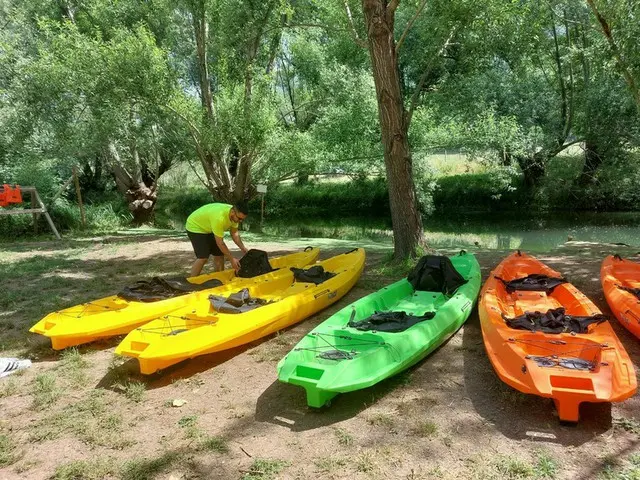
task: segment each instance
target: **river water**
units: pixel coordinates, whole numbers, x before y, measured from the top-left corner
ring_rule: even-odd
[[[498,214],[492,213],[468,215],[448,214],[435,214],[424,219],[425,236],[428,244],[433,247],[461,248],[475,246],[491,249],[518,249],[541,252],[549,251],[569,240],[608,243],[623,243],[640,248],[640,213],[633,212],[615,213],[556,212],[527,216],[519,214]],[[337,238],[347,240],[365,240],[386,243],[392,243],[391,220],[386,218],[339,217],[335,218],[291,218],[265,219],[262,229],[264,234],[290,238]],[[259,223],[253,223],[248,229],[255,230]]]

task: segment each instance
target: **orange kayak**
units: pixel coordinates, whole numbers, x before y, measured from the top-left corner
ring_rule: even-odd
[[[577,422],[579,418],[579,405],[583,402],[608,402],[621,401],[632,396],[637,388],[635,371],[630,358],[606,319],[592,302],[574,286],[563,279],[559,273],[532,257],[518,251],[503,260],[491,273],[480,294],[479,313],[485,347],[492,364],[501,380],[519,391],[553,399],[561,421]]]
[[[601,265],[601,280],[606,299],[613,313],[620,323],[638,338],[640,338],[640,264],[617,256],[607,256]]]

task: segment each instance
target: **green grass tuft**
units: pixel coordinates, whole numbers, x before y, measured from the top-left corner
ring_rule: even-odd
[[[554,479],[558,472],[558,463],[547,451],[542,451],[538,453],[536,462],[534,466],[534,474],[535,478],[540,479]]]
[[[136,459],[125,462],[120,471],[120,480],[150,480],[154,479],[161,473],[165,471],[175,463],[179,462],[182,458],[182,455],[176,452],[167,452],[160,457],[153,459]]]
[[[370,425],[382,427],[389,429],[393,427],[395,422],[393,416],[383,413],[376,413],[367,417],[367,421]]]
[[[322,457],[324,458],[315,459],[314,464],[319,470],[319,472],[324,473],[329,473],[347,465],[347,460],[343,458],[337,457]]]
[[[55,403],[61,394],[61,391],[57,385],[55,377],[52,373],[44,373],[36,376],[32,385],[31,393],[33,397],[33,408],[40,408],[49,406]]]
[[[526,479],[534,477],[534,469],[531,464],[520,459],[508,457],[501,457],[496,461],[495,466],[496,471],[501,475],[501,478],[512,480]]]
[[[290,463],[286,461],[280,460],[256,459],[242,478],[244,480],[267,480],[274,479],[278,473],[279,473],[286,467],[290,465]]]
[[[349,446],[353,444],[354,443],[354,439],[352,435],[348,432],[346,430],[339,428],[335,428],[334,432],[338,440],[338,443],[343,446]]]
[[[210,436],[202,440],[200,444],[200,449],[207,451],[213,451],[219,453],[228,453],[229,449],[227,442],[224,438],[217,436]]]
[[[13,439],[7,435],[3,434],[0,434],[0,467],[7,466],[13,464],[17,459],[16,451],[17,447],[13,441]]]
[[[10,397],[18,393],[18,383],[15,378],[9,378],[0,385],[0,398]]]
[[[97,459],[93,460],[77,460],[57,466],[52,480],[101,480],[107,477],[117,474],[117,463],[112,459]]]
[[[127,398],[132,401],[136,403],[140,403],[144,398],[146,390],[146,386],[144,383],[137,381],[127,381],[124,386],[124,393]]]
[[[411,431],[416,435],[424,438],[436,436],[438,429],[437,424],[431,421],[427,420],[428,421],[423,421],[417,424]]]

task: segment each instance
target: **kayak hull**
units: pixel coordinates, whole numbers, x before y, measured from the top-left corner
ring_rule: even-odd
[[[277,270],[263,276],[248,278],[237,278],[233,270],[226,270],[189,278],[190,283],[199,284],[214,279],[221,281],[222,286],[154,302],[146,302],[128,301],[115,295],[103,298],[51,313],[46,316],[33,326],[30,331],[50,338],[54,351],[110,337],[129,333],[131,330],[156,318],[186,306],[201,299],[206,299],[210,293],[223,292],[253,283],[264,277],[274,277],[290,267],[302,267],[314,262],[320,253],[318,247],[304,251],[270,259],[271,266]]]
[[[452,264],[467,281],[450,298],[439,292],[415,291],[410,283],[404,279],[360,299],[336,313],[304,337],[278,364],[278,377],[280,381],[303,387],[306,391],[308,405],[317,408],[324,406],[336,395],[366,388],[395,375],[412,366],[427,356],[457,331],[469,316],[477,297],[481,284],[479,264],[472,254],[461,254],[451,258]],[[400,332],[362,331],[347,325],[351,320],[358,321],[367,318],[377,311],[394,311],[419,316],[432,311],[436,312],[434,317],[420,322]]]
[[[319,285],[295,281],[293,272],[289,271],[278,277],[266,278],[247,287],[251,297],[273,302],[247,312],[236,314],[223,313],[213,310],[208,299],[201,299],[189,306],[154,320],[130,332],[116,349],[115,354],[138,358],[141,374],[151,374],[184,360],[229,349],[252,342],[296,323],[336,302],[346,294],[358,280],[364,267],[365,254],[363,248],[316,263],[327,271],[337,274]]]
[[[612,312],[620,323],[636,337],[640,339],[640,299],[630,292],[620,289],[619,286],[630,288],[640,288],[640,264],[632,261],[613,256],[607,256],[603,262],[601,268],[601,281],[606,300]]]
[[[561,421],[574,422],[579,421],[579,405],[584,402],[608,402],[621,401],[633,395],[637,389],[635,371],[630,358],[608,322],[589,325],[587,333],[565,333],[553,334],[540,331],[519,330],[508,326],[503,317],[513,318],[528,312],[543,312],[563,306],[567,314],[578,316],[599,315],[600,311],[586,296],[570,283],[561,283],[549,293],[537,291],[516,291],[508,293],[505,286],[496,276],[507,281],[533,274],[542,274],[552,277],[562,276],[533,257],[517,252],[504,259],[491,273],[480,294],[479,313],[484,344],[489,358],[500,379],[521,392],[553,399]],[[575,368],[576,364],[587,365],[589,368]]]

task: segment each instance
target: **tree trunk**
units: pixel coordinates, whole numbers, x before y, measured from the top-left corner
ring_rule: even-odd
[[[205,111],[206,118],[212,122],[214,118],[213,99],[209,77],[207,53],[208,25],[204,0],[199,0],[194,2],[192,11],[194,32],[198,65],[201,103]]]
[[[157,192],[155,185],[151,187],[147,187],[142,181],[136,185],[132,185],[132,187],[126,191],[125,196],[127,200],[129,209],[133,216],[133,222],[135,225],[139,225],[150,222],[152,218],[157,200]]]
[[[538,185],[545,174],[545,167],[544,156],[537,154],[527,157],[523,156],[517,156],[516,158],[519,166],[523,173],[525,187],[528,189],[533,189]]]
[[[106,151],[106,155],[107,161],[111,169],[118,191],[124,195],[133,217],[133,224],[138,225],[151,221],[153,214],[157,199],[157,181],[150,186],[145,185],[144,182],[137,180],[125,167],[121,161],[119,154],[115,145],[110,143]]]
[[[387,2],[382,0],[363,0],[362,4],[366,23],[369,49],[377,98],[380,126],[381,130],[394,236],[394,259],[398,260],[416,256],[418,246],[424,245],[424,237],[412,173],[412,162],[408,140],[406,120],[398,68],[394,35],[394,23],[395,7],[387,6]]]
[[[584,158],[585,160],[581,174],[578,180],[578,185],[585,186],[594,182],[596,172],[602,163],[603,158],[598,144],[595,142],[586,140],[585,147]]]

